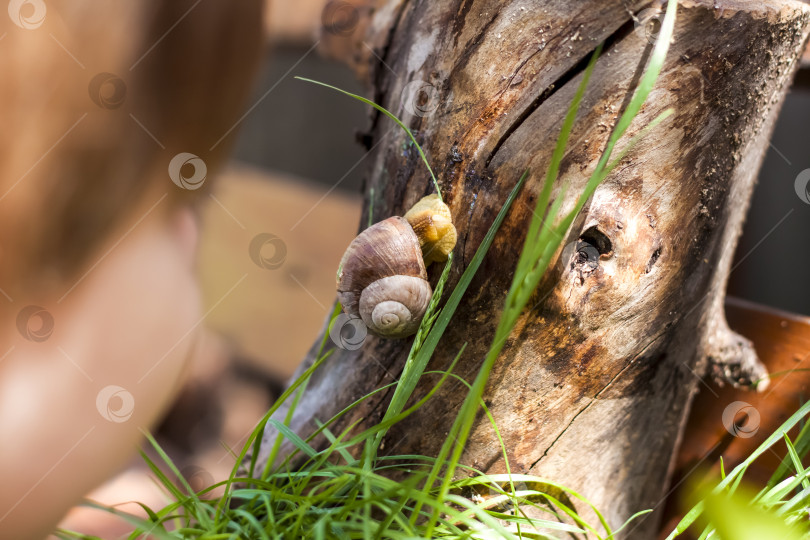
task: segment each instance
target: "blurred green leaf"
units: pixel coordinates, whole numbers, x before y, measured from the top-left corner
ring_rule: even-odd
[[[709,489],[705,494],[705,517],[715,529],[718,537],[725,540],[801,540],[806,537],[807,531],[797,527],[788,525],[784,520],[773,513],[759,506],[755,506],[750,503],[755,497],[755,492],[741,486],[734,494],[722,493],[711,493]]]

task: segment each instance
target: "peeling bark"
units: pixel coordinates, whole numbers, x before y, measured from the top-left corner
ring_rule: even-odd
[[[676,113],[632,151],[595,194],[576,222],[491,374],[485,398],[505,440],[512,472],[541,475],[583,493],[617,526],[638,510],[656,508],[663,498],[680,435],[699,376],[709,369],[733,383],[744,384],[766,374],[749,343],[729,330],[722,311],[726,279],[754,183],[779,108],[806,41],[810,9],[793,0],[681,0],[673,45],[657,85],[625,140],[670,106]],[[464,342],[469,344],[456,372],[472,381],[488,349],[561,123],[591,53],[600,42],[607,43],[587,91],[555,189],[570,183],[562,211],[570,209],[602,152],[611,129],[640,74],[652,46],[633,17],[655,17],[643,4],[609,0],[460,0],[441,2],[391,0],[380,5],[344,44],[374,87],[373,98],[400,116],[416,132],[440,180],[459,232],[451,290],[519,176],[527,167],[535,172],[521,192],[428,368],[445,370]],[[359,351],[338,350],[314,376],[292,422],[293,429],[305,436],[352,401],[391,381],[401,371],[410,343],[369,337]],[[401,213],[432,189],[415,151],[389,121],[374,115],[369,140],[374,159],[366,180],[366,193],[374,192],[374,221]],[[425,407],[392,429],[384,440],[383,452],[436,454],[466,392],[462,384],[449,381]],[[486,418],[478,417],[462,462],[488,472],[504,472],[501,450]],[[391,393],[368,400],[339,421],[335,432],[361,418],[374,423],[383,413]],[[650,539],[659,521],[653,513],[627,536]],[[421,101],[402,100],[414,81],[424,81]],[[428,375],[414,396],[421,397],[436,380]],[[259,460],[266,459],[270,445],[264,444]],[[276,437],[268,427],[264,442]],[[369,198],[361,224],[368,221]]]

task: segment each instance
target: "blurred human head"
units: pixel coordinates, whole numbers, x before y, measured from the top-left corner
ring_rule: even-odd
[[[141,435],[168,406],[203,320],[193,273],[196,222],[193,207],[208,194],[214,174],[225,157],[243,111],[261,46],[261,0],[172,0],[125,2],[110,0],[11,0],[0,18],[0,216],[0,433],[0,448],[0,538],[44,537],[70,504],[126,462]]]
[[[197,190],[184,190],[172,184],[167,171],[173,157],[183,152],[197,155],[207,165],[209,179],[227,152],[260,50],[260,0],[246,0],[224,3],[192,0],[125,2],[107,0],[11,0],[8,17],[2,17],[0,48],[0,115],[4,125],[0,135],[0,286],[10,295],[59,285],[60,281],[72,278],[115,223],[135,217],[139,205],[155,200],[155,195],[166,193],[166,211],[208,192],[208,182]]]

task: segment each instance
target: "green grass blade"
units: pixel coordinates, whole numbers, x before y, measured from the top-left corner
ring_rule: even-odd
[[[310,457],[316,457],[318,453],[315,449],[310,446],[285,424],[275,419],[271,418],[267,421],[274,427],[287,439],[294,444],[295,447],[306,454]]]
[[[500,320],[493,343],[473,384],[473,390],[468,394],[439,454],[439,463],[449,455],[449,462],[440,489],[439,498],[444,497],[447,493],[477,413],[478,401],[482,396],[490,373],[512,329],[517,321],[517,313],[523,309],[527,300],[549,263],[550,257],[543,256],[538,265],[533,261],[520,263],[510,290],[516,293],[507,297],[520,299],[520,303],[505,311]],[[649,64],[631,100],[612,133],[605,150],[585,190],[580,196],[575,207],[558,228],[557,245],[562,237],[561,233],[567,230],[593,192],[609,172],[606,168],[617,141],[627,130],[651,91],[660,73],[669,47],[669,43],[674,27],[674,19],[677,6],[676,0],[670,0],[662,27]],[[532,249],[531,253],[552,253],[558,248],[550,241],[547,245]],[[538,272],[530,273],[532,280],[528,285],[533,288],[524,290],[526,268],[538,267]],[[433,532],[433,526],[438,516],[434,513],[427,527],[428,536]],[[439,469],[433,469],[425,489],[431,489],[434,477]],[[543,208],[534,215],[534,220],[539,220]],[[525,249],[520,259],[531,256]],[[558,140],[564,140],[567,134],[562,132]]]
[[[425,363],[417,363],[416,359],[435,322],[435,315],[442,297],[445,285],[449,278],[449,273],[452,266],[453,254],[451,253],[448,258],[440,278],[434,291],[407,358],[401,375],[383,418],[384,422],[398,415],[404,407],[416,386],[425,368]],[[376,455],[380,444],[385,434],[385,430],[379,432],[374,439],[368,442],[367,450],[369,464]]]
[[[315,80],[297,76],[296,79],[325,87],[336,91],[360,101],[371,106],[395,122],[400,128],[404,130],[416,148],[422,160],[426,166],[433,182],[440,200],[442,200],[441,190],[437,179],[421,147],[408,127],[395,115],[383,107],[366,98],[349,92],[334,86]]]
[[[470,283],[478,270],[513,202],[530,172],[526,171],[513,188],[470,262],[437,318],[432,328],[414,357],[408,359],[401,379],[395,390],[385,416],[384,420],[399,414],[414,391],[425,369]],[[383,431],[376,439],[381,440],[384,433]]]
[[[729,487],[734,481],[738,482],[749,466],[765,452],[783,438],[783,434],[787,432],[794,427],[804,418],[810,413],[810,401],[801,407],[756,449],[739,465],[732,470],[714,489],[715,493],[722,491]],[[678,524],[674,530],[667,536],[666,540],[672,540],[685,531],[703,512],[705,506],[702,500],[690,510]]]
[[[788,437],[787,433],[784,433],[784,439],[788,450],[788,454],[792,462],[798,476],[802,478],[802,486],[806,489],[810,488],[810,482],[806,477],[806,472],[801,462],[801,460],[795,448]]]
[[[548,227],[553,225],[553,216],[546,217],[546,211],[549,203],[554,182],[558,176],[560,168],[580,106],[597,61],[604,45],[600,44],[593,54],[584,72],[582,80],[569,107],[554,149],[543,187],[537,201],[533,215],[517,267],[516,274],[521,275],[526,273],[530,264],[538,258],[539,254],[536,250],[541,248],[538,237],[541,226],[545,224]]]
[[[804,422],[794,444],[796,452],[800,457],[806,456],[810,450],[810,422]],[[768,482],[769,487],[776,485],[788,472],[792,463],[790,456],[785,457]]]
[[[293,393],[311,377],[312,374],[326,361],[333,351],[329,351],[319,358],[287,388],[259,422],[254,430],[248,438],[234,465],[225,487],[225,494],[220,500],[215,518],[218,523],[223,511],[229,500],[229,496],[234,479],[249,450],[253,447],[255,442],[269,419]]]
[[[150,538],[154,538],[157,540],[177,540],[176,537],[167,532],[163,528],[138,517],[111,507],[106,506],[90,501],[83,501],[82,506],[90,507],[116,516],[148,533]],[[85,538],[83,535],[79,537]]]
[[[327,328],[322,338],[316,357],[317,358],[322,355],[336,320],[342,311],[339,301],[334,307]],[[307,378],[300,386],[296,392],[292,402],[285,416],[284,425],[289,426],[299,403],[307,386],[309,378]],[[266,475],[276,460],[282,444],[283,438],[282,433],[279,431],[269,456],[266,461],[262,476]],[[261,442],[261,435],[257,434],[257,445],[252,456],[250,472],[249,476],[253,477],[255,462]],[[261,424],[261,430],[264,431],[264,424]]]

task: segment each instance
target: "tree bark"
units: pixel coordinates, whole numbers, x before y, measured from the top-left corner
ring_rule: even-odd
[[[810,9],[793,0],[681,0],[674,39],[660,79],[625,141],[668,107],[676,113],[641,142],[597,191],[577,220],[491,374],[485,398],[504,438],[512,471],[543,476],[585,494],[616,527],[636,511],[660,507],[686,415],[700,377],[713,362],[715,374],[742,384],[765,374],[748,341],[728,330],[723,311],[725,283],[753,186],[778,111],[806,41]],[[599,43],[606,42],[577,119],[555,192],[569,182],[563,210],[570,209],[592,170],[652,48],[634,16],[656,6],[611,0],[512,0],[390,1],[373,8],[342,47],[374,86],[372,98],[400,116],[415,132],[436,172],[460,234],[450,291],[523,171],[532,171],[428,367],[445,370],[464,342],[469,344],[455,372],[472,381],[489,347],[535,203],[564,116],[590,56]],[[294,430],[306,436],[350,402],[397,378],[411,343],[369,337],[358,351],[339,350],[315,373],[291,422]],[[367,141],[374,159],[367,175],[364,225],[373,199],[373,221],[402,213],[433,187],[415,151],[387,119],[374,114]],[[449,382],[422,409],[389,431],[382,452],[436,455],[467,391],[459,382]],[[501,450],[487,419],[479,415],[461,461],[486,472],[505,472]],[[391,392],[366,401],[339,421],[335,432],[362,417],[367,424],[380,419]],[[658,511],[636,525],[628,537],[651,538],[656,530]],[[598,261],[580,261],[573,246],[579,241],[590,243],[601,253]],[[268,428],[259,461],[265,460],[276,434]],[[420,398],[436,380],[428,375],[414,395]],[[414,81],[424,81],[421,92],[412,92]]]

